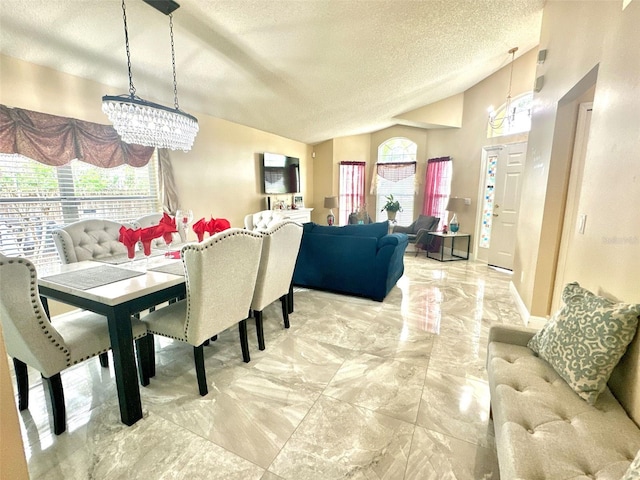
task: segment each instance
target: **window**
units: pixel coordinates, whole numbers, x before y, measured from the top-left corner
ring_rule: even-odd
[[[339,224],[344,225],[348,223],[349,215],[355,212],[360,208],[365,208],[365,162],[340,162],[340,177],[339,220]]]
[[[520,133],[527,132],[531,130],[531,112],[533,100],[533,92],[527,92],[512,99],[509,105],[509,112],[507,112],[507,105],[504,104],[495,112],[494,119],[495,128],[488,124],[487,131],[487,138],[491,138]]]
[[[0,251],[7,256],[26,256],[39,266],[59,262],[51,232],[55,229],[81,219],[94,217],[123,222],[128,222],[151,212],[158,212],[161,208],[158,193],[157,152],[154,157],[145,167],[135,168],[127,165],[106,169],[75,160],[61,167],[49,166],[17,154],[0,154]]]
[[[451,188],[452,165],[451,156],[428,159],[425,184],[425,195],[423,209],[423,214],[440,218],[440,222],[437,230],[441,230],[444,225],[448,223],[446,208]]]
[[[417,144],[406,138],[392,138],[381,144],[378,148],[378,165],[376,177],[376,221],[387,221],[387,214],[382,209],[386,202],[386,196],[393,194],[395,200],[398,200],[402,208],[402,212],[397,212],[396,222],[403,225],[408,225],[414,220],[415,173],[417,150]]]

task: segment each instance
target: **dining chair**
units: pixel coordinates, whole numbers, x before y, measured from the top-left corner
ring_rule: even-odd
[[[200,395],[205,396],[208,392],[205,368],[203,347],[213,337],[232,326],[238,324],[242,354],[245,362],[250,362],[246,322],[254,291],[260,260],[263,239],[262,234],[238,228],[231,228],[213,235],[200,243],[185,244],[181,250],[181,258],[185,269],[186,291],[186,298],[177,302],[157,309],[143,318],[149,333],[146,340],[149,344],[146,351],[150,353],[151,376],[154,376],[154,354],[153,335],[159,335],[187,343],[193,346],[195,366]]]
[[[39,371],[50,396],[55,435],[59,435],[66,430],[66,414],[61,372],[69,367],[106,352],[111,349],[107,320],[104,316],[85,311],[76,311],[56,316],[50,321],[39,296],[36,268],[27,258],[10,257],[0,254],[0,314],[7,352],[13,359],[17,385],[19,410],[28,409],[29,391],[27,365]],[[150,355],[144,350],[148,344],[140,341],[146,334],[146,325],[136,319],[132,319],[133,336],[138,349],[141,384],[148,384],[149,367],[141,362]]]
[[[264,236],[256,286],[251,304],[251,309],[255,318],[259,350],[265,350],[262,312],[267,306],[280,298],[282,306],[282,311],[285,329],[290,327],[289,316],[289,295],[294,295],[291,288],[293,274],[302,238],[303,227],[299,224],[290,220],[284,220],[261,232]]]
[[[119,240],[119,233],[122,223],[104,219],[83,219],[55,230],[51,233],[62,264],[68,264],[88,260],[97,260],[119,255],[126,255],[127,249]],[[131,225],[123,224],[126,226],[131,227]]]
[[[273,210],[264,210],[256,213],[246,215],[244,221],[245,229],[252,230],[262,231],[283,220],[285,216]]]
[[[157,225],[163,217],[163,213],[152,213],[136,219],[132,223],[133,228],[144,228]],[[172,242],[177,243],[185,243],[186,237],[183,226],[181,222],[177,222],[176,225],[178,232],[172,234],[173,239]],[[156,246],[165,247],[165,240],[161,237],[156,239],[152,243],[152,247]]]

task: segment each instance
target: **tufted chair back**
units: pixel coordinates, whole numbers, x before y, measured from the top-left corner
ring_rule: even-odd
[[[249,230],[255,230],[262,231],[267,229],[284,219],[283,215],[273,210],[265,210],[252,214],[246,215],[244,220],[245,228]]]
[[[36,368],[46,377],[52,376],[70,366],[69,350],[64,340],[51,323],[42,305],[38,292],[36,271],[34,265],[28,260],[24,258],[11,258],[0,254],[0,316],[8,355]]]
[[[124,224],[108,220],[100,219],[86,219],[68,225],[52,232],[53,238],[62,263],[66,264],[109,257],[127,253],[126,247],[119,241],[119,229]]]
[[[152,213],[139,218],[133,221],[132,224],[134,228],[144,228],[157,225],[163,217],[163,213]],[[179,232],[173,234],[173,243],[184,243],[186,237],[181,223],[178,221],[176,225]],[[152,244],[152,248],[156,246],[163,247],[166,245],[163,238],[158,238],[153,240]]]
[[[184,325],[184,338],[192,345],[200,345],[212,336],[247,318],[255,285],[260,259],[263,239],[261,234],[237,228],[231,228],[210,237],[201,243],[186,244],[182,249],[182,256],[186,274],[187,298],[187,313]]]

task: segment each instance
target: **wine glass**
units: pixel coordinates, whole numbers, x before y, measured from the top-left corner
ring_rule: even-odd
[[[192,210],[188,209],[180,209],[176,211],[176,220],[180,225],[181,223],[184,233],[185,242],[187,240],[188,232],[188,226],[193,220],[193,214]]]

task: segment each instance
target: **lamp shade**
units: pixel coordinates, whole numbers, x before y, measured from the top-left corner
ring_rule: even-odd
[[[325,197],[324,200],[324,207],[330,209],[339,207],[338,206],[338,197],[334,196],[330,197]]]
[[[452,212],[456,212],[460,210],[460,209],[463,204],[464,199],[459,197],[450,197],[449,199],[446,207],[446,211]]]

